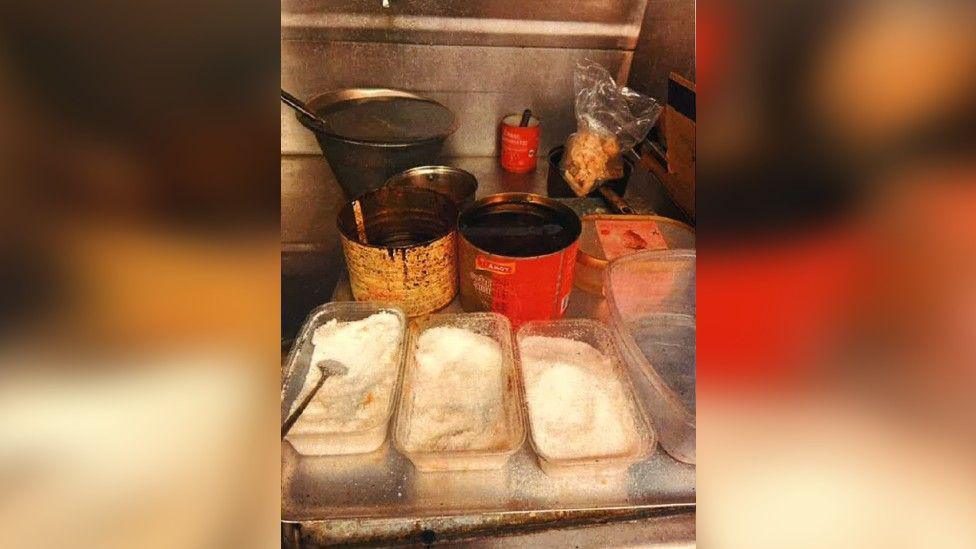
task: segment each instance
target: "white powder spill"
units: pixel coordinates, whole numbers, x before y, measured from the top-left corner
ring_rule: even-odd
[[[612,360],[587,343],[564,338],[533,336],[522,339],[519,346],[526,386],[532,437],[537,448],[546,458],[569,459],[623,454],[633,451],[638,440],[635,421],[623,386],[614,373]]]
[[[504,381],[504,361],[500,344],[492,338],[458,327],[439,326],[424,331],[417,340],[412,394],[413,404],[406,444],[410,449],[435,451],[485,449],[497,443],[505,428],[503,401]]]
[[[389,312],[379,312],[359,321],[339,322],[334,319],[316,329],[312,336],[313,350],[309,372],[305,382],[307,388],[315,384],[321,374],[315,365],[322,360],[334,360],[349,368],[345,375],[329,377],[291,430],[296,434],[310,434],[326,432],[350,432],[374,427],[387,412],[397,374],[397,356],[401,339],[401,324],[398,316]]]

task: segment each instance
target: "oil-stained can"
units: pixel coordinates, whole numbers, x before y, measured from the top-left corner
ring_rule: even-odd
[[[409,316],[423,315],[444,307],[452,301],[457,292],[457,210],[452,200],[432,190],[409,186],[377,188],[342,206],[337,222],[353,295],[357,301],[376,301],[393,302],[402,306]]]
[[[505,314],[515,327],[527,321],[561,318],[565,311],[573,285],[573,276],[582,226],[578,215],[566,205],[538,195],[523,193],[502,193],[483,198],[464,210],[459,217],[459,267],[461,303],[465,311],[491,311]]]

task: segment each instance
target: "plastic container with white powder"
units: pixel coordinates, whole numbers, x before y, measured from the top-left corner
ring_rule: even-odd
[[[312,311],[301,330],[289,355],[283,375],[283,387],[300,386],[302,396],[315,384],[320,374],[316,364],[321,360],[334,360],[349,368],[346,374],[328,378],[286,437],[298,453],[305,455],[335,455],[369,453],[381,447],[385,441],[402,374],[407,321],[404,311],[395,305],[367,302],[331,302]],[[304,382],[295,378],[307,372]]]
[[[626,471],[629,466],[647,456],[655,444],[655,434],[638,401],[609,329],[599,322],[587,319],[529,322],[517,332],[517,339],[531,442],[543,472],[552,476],[582,474],[618,474]]]
[[[410,329],[403,386],[394,433],[395,446],[421,471],[474,470],[500,469],[523,444],[525,435],[518,371],[512,348],[510,321],[498,313],[435,314],[415,320]]]

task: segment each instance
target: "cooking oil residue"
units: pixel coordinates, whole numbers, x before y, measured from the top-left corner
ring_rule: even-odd
[[[544,255],[559,251],[572,243],[578,234],[567,223],[563,223],[548,210],[542,207],[531,204],[516,204],[503,207],[485,208],[481,211],[462,218],[459,229],[463,236],[476,247],[494,254],[515,257],[530,257]]]

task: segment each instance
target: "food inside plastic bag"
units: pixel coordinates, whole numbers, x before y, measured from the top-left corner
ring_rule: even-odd
[[[574,74],[575,108],[577,131],[568,138],[561,166],[565,180],[578,196],[585,196],[604,181],[623,177],[623,152],[642,141],[660,114],[662,107],[656,100],[617,84],[607,70],[597,63],[584,59],[578,63]]]

